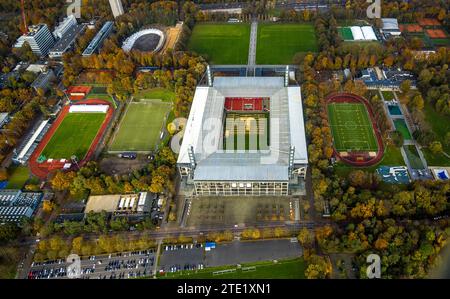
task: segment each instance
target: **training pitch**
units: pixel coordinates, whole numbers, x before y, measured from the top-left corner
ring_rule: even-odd
[[[342,151],[377,151],[378,147],[372,125],[367,111],[364,104],[354,103],[330,103],[327,105],[328,111],[328,115],[333,136],[335,149],[339,152]]]
[[[314,28],[312,24],[258,24],[258,30],[257,49],[256,60],[257,64],[291,64],[295,54],[299,52],[317,52],[318,48]]]
[[[131,102],[128,106],[115,136],[109,149],[111,151],[136,151],[147,152],[152,151],[159,142],[160,138],[161,130],[165,124],[165,119],[171,107],[171,103],[160,101],[162,100],[146,99],[142,99],[140,100]]]
[[[99,130],[106,117],[106,113],[68,113],[63,120],[45,147],[41,154],[48,159],[70,159],[73,154],[80,160],[84,158]]]
[[[201,55],[206,56],[210,63],[219,64],[246,64],[248,59],[248,53],[250,33],[250,24],[199,24],[194,27],[188,46],[188,49]]]

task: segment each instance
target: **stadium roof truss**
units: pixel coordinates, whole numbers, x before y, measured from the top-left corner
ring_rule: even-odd
[[[213,86],[209,87],[199,86],[196,90],[191,108],[177,162],[179,168],[190,168],[193,181],[244,181],[251,182],[272,181],[289,181],[292,169],[302,167],[306,172],[307,158],[307,152],[300,87],[296,86],[285,87],[283,77],[215,77]],[[270,114],[269,118],[270,136],[270,146],[268,150],[223,150],[224,107],[225,99],[233,97],[250,98],[270,98]]]

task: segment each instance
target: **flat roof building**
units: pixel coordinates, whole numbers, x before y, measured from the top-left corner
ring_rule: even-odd
[[[35,89],[36,92],[40,89],[44,90],[46,92],[49,88],[51,83],[56,77],[53,71],[53,70],[50,69],[46,71],[39,74],[37,78],[35,79],[31,85],[31,87]]]
[[[59,39],[63,37],[66,33],[67,32],[75,26],[77,25],[77,21],[74,15],[72,14],[64,19],[55,29],[53,32],[53,36],[57,39]]]
[[[39,205],[42,199],[42,193],[30,192],[23,192],[20,190],[0,190],[0,224],[11,222],[19,223],[23,218],[31,218],[34,212]]]
[[[39,56],[46,56],[51,48],[54,46],[55,42],[54,38],[46,24],[39,24],[28,27],[29,32],[19,37],[14,47],[17,48],[21,48],[26,41],[29,44],[33,53]]]
[[[194,187],[193,195],[220,195],[247,195],[251,196],[284,195],[293,194],[297,192],[304,193],[304,182],[308,161],[300,86],[288,86],[286,77],[217,77],[207,86],[198,86],[195,93],[177,161],[178,169],[185,185]],[[229,146],[230,134],[239,140],[239,134],[260,140],[258,146],[238,147]],[[267,139],[267,145],[262,145],[263,139]],[[257,115],[266,115],[260,119]]]
[[[3,112],[4,113],[0,113],[0,128],[2,128],[9,120],[9,113]]]
[[[91,41],[88,46],[81,55],[85,56],[89,56],[93,54],[98,50],[102,43],[109,35],[112,31],[113,27],[113,22],[109,21],[107,21],[93,39]]]
[[[385,37],[386,38],[388,38],[392,36],[396,37],[401,35],[401,32],[399,27],[398,20],[394,18],[383,18],[381,19],[382,25],[381,31]]]
[[[65,33],[56,43],[52,49],[50,50],[49,55],[50,58],[58,58],[62,57],[62,55],[71,49],[75,43],[77,37],[85,30],[86,26],[85,24],[78,24],[80,25],[75,24],[75,25],[69,28]]]
[[[124,11],[121,0],[109,0],[109,1],[114,18],[116,18],[124,13]]]
[[[98,213],[104,211],[108,213],[112,213],[113,215],[144,214],[149,213],[152,205],[151,198],[147,192],[142,192],[135,194],[123,194],[105,195],[101,195],[89,196],[85,209],[85,213],[93,212]]]

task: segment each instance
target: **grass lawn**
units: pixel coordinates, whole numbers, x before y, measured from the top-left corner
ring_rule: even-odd
[[[445,145],[444,139],[447,132],[450,132],[450,117],[439,113],[434,109],[430,103],[426,102],[424,107],[424,111],[426,120],[430,125],[432,129],[437,136],[438,140],[442,143],[444,151],[450,154],[450,145]]]
[[[327,105],[329,119],[334,141],[334,145],[337,151],[350,151],[354,150],[377,151],[378,147],[368,113],[364,105],[359,103],[331,103]]]
[[[162,88],[154,88],[152,89],[144,90],[134,95],[134,98],[139,100],[142,99],[159,99],[163,101],[164,102],[173,102],[175,98],[175,92]]]
[[[419,170],[424,168],[424,166],[414,145],[406,145],[405,144],[404,149],[409,160],[410,164],[413,169],[419,169]]]
[[[250,34],[250,24],[234,24],[218,23],[216,24],[197,24],[194,28],[188,44],[188,50],[195,52],[206,57],[210,63],[217,64],[246,64],[248,59],[248,53]]]
[[[159,142],[161,129],[165,123],[165,118],[171,108],[171,104],[160,100],[141,100],[131,102],[127,108],[126,112],[120,124],[117,132],[113,139],[112,143],[109,149],[111,151],[140,151],[147,152],[153,150]]]
[[[160,278],[194,279],[305,279],[304,273],[306,266],[303,258],[297,258],[295,259],[277,261],[278,263],[271,261],[252,263],[244,263],[240,269],[237,269],[235,265],[231,266],[213,267],[195,271],[184,271],[176,273],[166,273],[166,276],[161,276]],[[236,269],[234,272],[224,274],[214,275],[213,272],[227,269]],[[246,271],[241,269],[247,267],[254,267],[256,268]]]
[[[422,148],[422,151],[424,155],[427,162],[428,166],[445,166],[450,167],[450,159],[443,154],[433,154],[430,150],[426,148]]]
[[[381,92],[383,96],[385,101],[391,101],[395,99],[394,93],[391,91],[381,91]]]
[[[290,64],[295,54],[299,52],[318,52],[318,47],[315,35],[314,26],[311,24],[267,24],[259,23],[258,28],[257,48],[256,61],[257,64]]]
[[[400,132],[405,140],[411,140],[412,138],[408,128],[406,124],[405,120],[401,119],[396,119],[395,118],[394,123],[396,130]]]
[[[444,141],[446,133],[450,131],[450,117],[442,114],[437,113],[430,103],[426,102],[424,107],[424,111],[426,120],[430,125],[437,137],[437,140],[441,142],[444,151],[448,154],[450,154],[450,145],[446,145]],[[432,154],[429,150],[425,149],[423,151],[427,160],[427,163],[431,166],[450,166],[450,159],[445,156],[441,154],[437,155]]]
[[[8,189],[22,189],[26,182],[30,177],[30,172],[28,168],[23,166],[19,166],[17,167],[12,167],[8,172],[8,183],[6,187]]]
[[[68,113],[55,132],[41,154],[47,158],[58,159],[70,159],[72,155],[76,155],[79,160],[82,160],[85,156],[106,117],[106,113]]]

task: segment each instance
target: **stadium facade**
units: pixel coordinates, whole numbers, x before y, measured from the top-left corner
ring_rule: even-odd
[[[194,196],[266,196],[277,195],[282,196],[304,194],[304,183],[308,161],[300,86],[289,86],[287,77],[217,77],[213,80],[209,75],[208,86],[197,86],[179,153],[177,164],[184,188],[191,189]],[[237,146],[230,146],[229,141],[235,142]],[[266,147],[260,144],[267,141]]]

